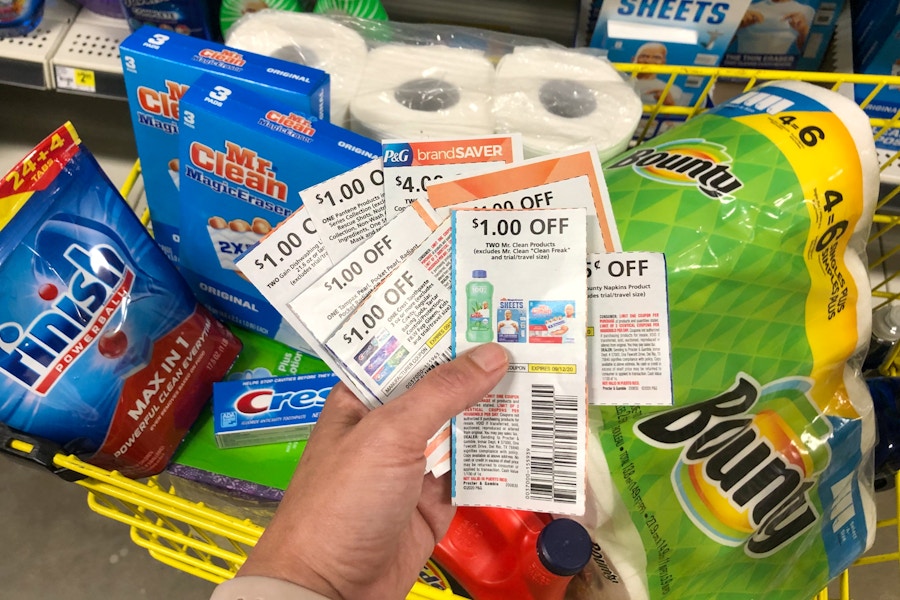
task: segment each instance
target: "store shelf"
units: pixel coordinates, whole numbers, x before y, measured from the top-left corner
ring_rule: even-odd
[[[26,36],[0,39],[0,83],[39,89],[48,89],[121,99],[125,99],[125,88],[117,46],[131,33],[126,22],[94,13],[67,0],[52,0],[47,3],[42,21],[36,29]]]
[[[54,55],[52,61],[55,88],[60,91],[65,91],[117,98],[126,98],[126,93],[119,55],[119,44],[131,33],[125,21],[103,16],[83,9],[68,31],[59,48]]]
[[[48,89],[52,87],[53,78],[50,63],[52,58],[75,19],[78,12],[77,6],[65,0],[51,0],[46,3],[43,17],[38,27],[27,35],[0,39],[0,82],[39,89]]]

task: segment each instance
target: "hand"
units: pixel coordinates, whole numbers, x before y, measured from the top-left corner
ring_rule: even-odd
[[[809,23],[805,15],[799,12],[795,12],[787,15],[784,18],[791,28],[798,32],[798,36],[796,41],[798,47],[802,48],[805,43],[806,38],[809,32]]]
[[[747,10],[743,16],[739,25],[739,28],[747,27],[756,24],[764,22],[764,17],[760,11],[754,10]]]
[[[492,343],[483,345],[449,363],[436,367],[409,391],[371,412],[341,383],[330,394],[292,480],[272,521],[236,576],[261,575],[290,581],[334,599],[404,599],[434,548],[445,533],[456,510],[450,503],[449,474],[437,479],[425,472],[424,452],[427,441],[447,420],[480,401],[506,374],[509,359],[501,346]]]

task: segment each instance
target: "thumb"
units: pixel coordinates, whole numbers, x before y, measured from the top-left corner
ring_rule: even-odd
[[[423,446],[451,417],[476,404],[501,380],[508,367],[508,356],[500,344],[489,343],[481,345],[453,360],[431,370],[407,392],[376,410],[382,412],[382,417],[404,423],[410,439],[420,439]]]

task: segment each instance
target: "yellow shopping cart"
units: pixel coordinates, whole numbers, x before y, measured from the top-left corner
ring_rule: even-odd
[[[233,577],[262,533],[264,527],[249,520],[238,519],[199,503],[180,497],[174,489],[165,487],[157,476],[139,482],[87,464],[72,456],[48,454],[35,442],[24,437],[6,440],[6,450],[43,465],[59,475],[86,488],[89,507],[96,512],[129,526],[132,541],[159,561],[198,577],[217,583]],[[900,85],[900,78],[829,73],[807,73],[788,71],[749,70],[626,64],[616,64],[617,69],[631,78],[640,73],[651,73],[667,78],[666,92],[681,75],[703,78],[707,81],[704,93],[695,105],[686,107],[665,106],[664,94],[656,104],[644,106],[645,118],[639,135],[646,136],[657,120],[666,116],[692,118],[706,109],[706,100],[722,86],[741,92],[766,81],[781,80],[800,80],[815,83],[836,91],[843,91],[855,84],[873,85],[872,92],[859,104],[864,107],[887,85]],[[894,266],[900,244],[887,248],[885,242],[900,222],[900,211],[893,213],[890,209],[891,200],[900,192],[900,182],[894,182],[877,207],[871,242],[883,244],[880,255],[871,257],[870,268],[882,274],[873,281],[873,294],[883,303],[900,300],[900,292],[891,291],[900,268]],[[837,592],[842,600],[851,598],[851,579],[856,576],[864,577],[867,565],[887,564],[900,569],[900,552],[897,540],[900,535],[900,500],[895,489],[881,494],[894,494],[894,516],[877,522],[876,549],[883,549],[878,540],[889,539],[891,547],[881,553],[865,555],[843,574],[832,590],[823,590],[815,600],[827,600]],[[436,600],[457,597],[417,582],[408,599]],[[870,119],[876,139],[892,128],[900,128],[899,112],[891,119]],[[884,157],[882,172],[895,168],[898,154]],[[140,174],[137,164],[124,190],[126,197]],[[885,374],[897,374],[899,361],[896,356]]]

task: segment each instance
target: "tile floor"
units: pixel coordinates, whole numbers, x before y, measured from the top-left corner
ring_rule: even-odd
[[[86,503],[86,492],[78,486],[57,479],[50,475],[0,456],[0,515],[3,531],[0,543],[0,599],[41,600],[49,598],[127,600],[138,598],[185,600],[206,599],[213,588],[212,584],[157,562],[130,541],[127,526],[91,512]],[[67,118],[72,120],[88,146],[97,154],[114,183],[121,186],[135,157],[126,103],[50,92],[40,92],[0,86],[0,171],[5,172],[34,144]],[[851,569],[850,594],[856,600],[885,600],[897,598],[900,587],[900,561],[895,561]],[[870,554],[898,552],[897,526],[881,528]],[[896,497],[893,491],[877,494],[878,516],[883,519],[896,515]],[[829,597],[840,598],[837,585],[831,586]]]

